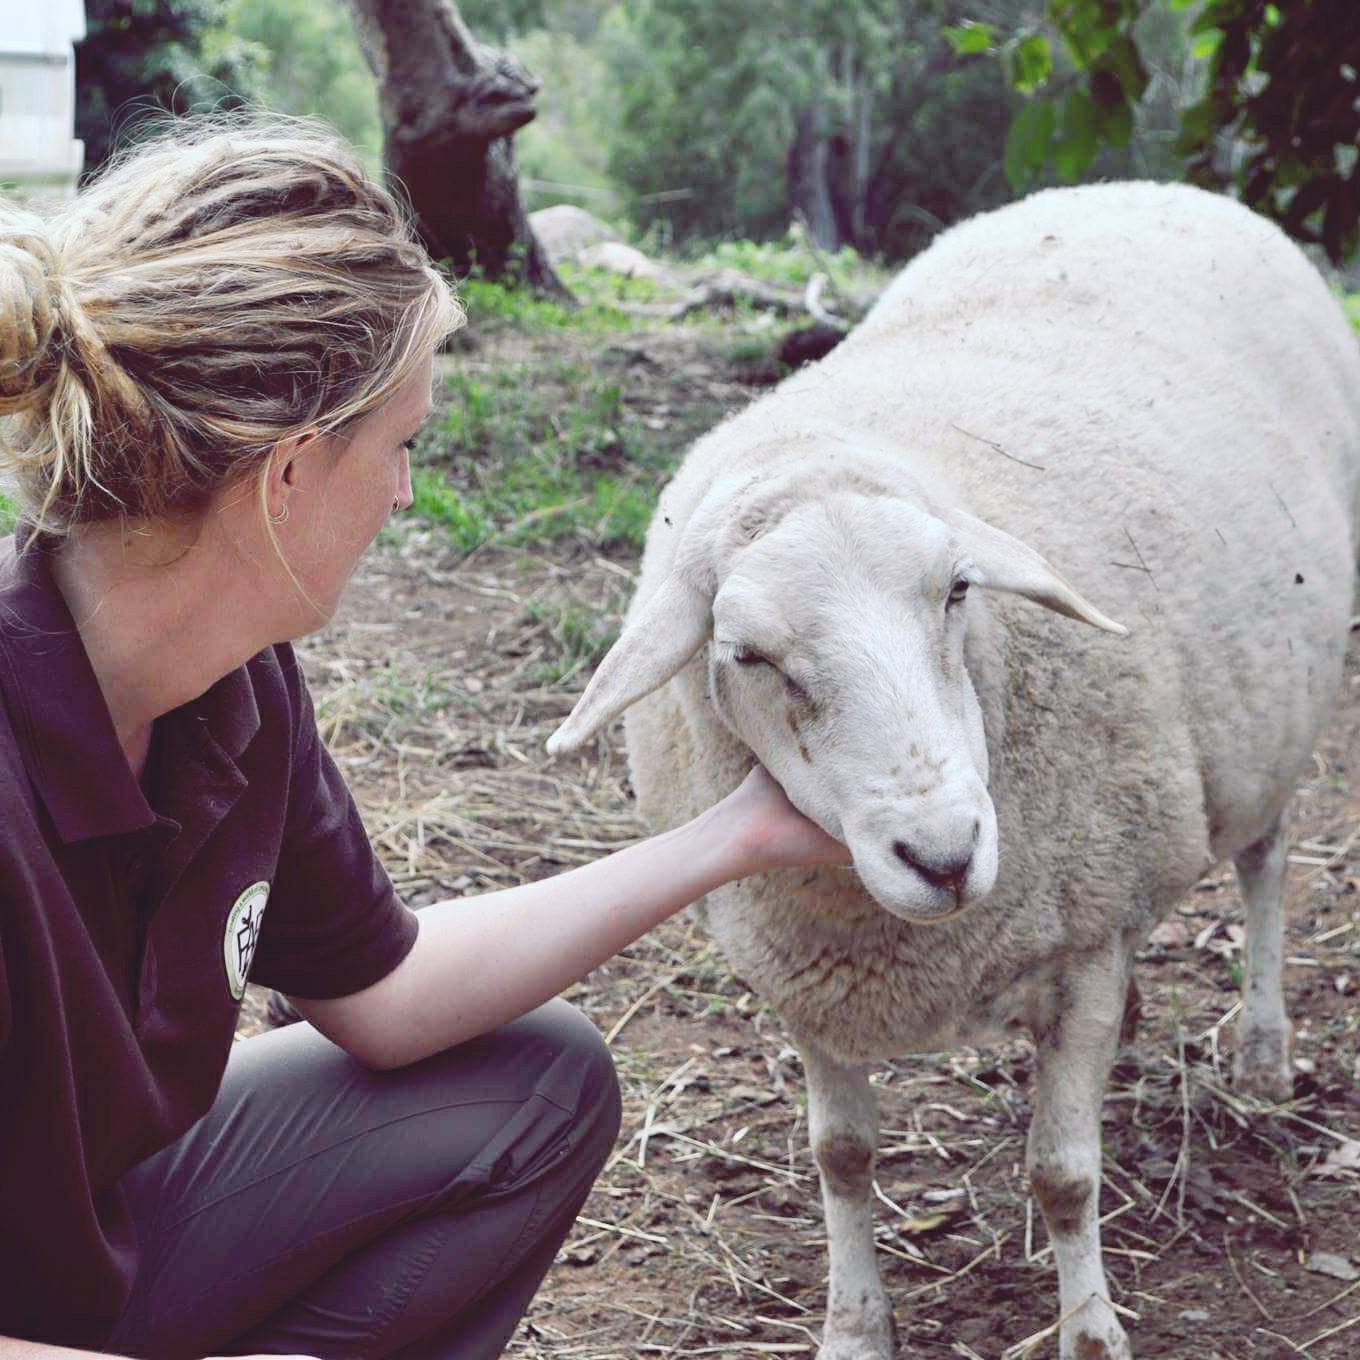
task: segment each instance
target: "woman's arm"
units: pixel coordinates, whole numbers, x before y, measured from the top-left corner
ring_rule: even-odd
[[[794,810],[777,784],[759,767],[732,794],[688,824],[556,877],[502,891],[437,904],[419,912],[420,932],[412,951],[391,973],[364,991],[333,1000],[292,999],[298,1010],[321,1031],[371,1068],[391,1068],[409,1063],[491,1029],[543,1003],[666,918],[719,885],[767,869],[849,861],[847,850]]]

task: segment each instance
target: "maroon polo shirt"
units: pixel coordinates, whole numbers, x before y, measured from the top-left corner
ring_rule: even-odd
[[[289,646],[270,648],[155,724],[147,777],[139,783],[124,758],[86,653],[51,573],[51,548],[40,543],[19,553],[12,538],[0,540],[0,1334],[98,1348],[120,1315],[137,1265],[137,1247],[118,1184],[123,1173],[188,1130],[213,1102],[232,1042],[244,977],[298,996],[328,999],[361,990],[391,971],[413,945],[417,927],[373,852],[343,780],[318,735],[305,682]]]

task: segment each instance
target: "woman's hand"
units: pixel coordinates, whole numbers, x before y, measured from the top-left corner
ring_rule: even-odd
[[[738,858],[736,877],[772,869],[851,863],[850,851],[794,808],[781,787],[762,766],[756,765],[740,786],[713,808],[711,814],[730,823],[731,843]]]

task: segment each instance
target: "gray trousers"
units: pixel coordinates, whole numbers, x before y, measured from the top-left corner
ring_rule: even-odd
[[[596,1028],[560,999],[503,1028],[403,1069],[372,1073],[304,1023],[237,1043],[212,1110],[181,1139],[137,1167],[125,1179],[142,1243],[142,1258],[131,1301],[104,1350],[156,1360],[191,1360],[208,1355],[270,1353],[362,1360],[399,1355],[414,1360],[487,1360],[500,1355],[568,1231],[617,1135],[621,1106],[613,1064]]]

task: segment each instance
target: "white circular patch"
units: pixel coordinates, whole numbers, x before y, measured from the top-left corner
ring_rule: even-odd
[[[244,997],[246,982],[258,942],[262,919],[269,894],[270,883],[263,881],[251,885],[241,892],[228,915],[223,944],[223,956],[229,989],[234,999],[239,1002]]]

